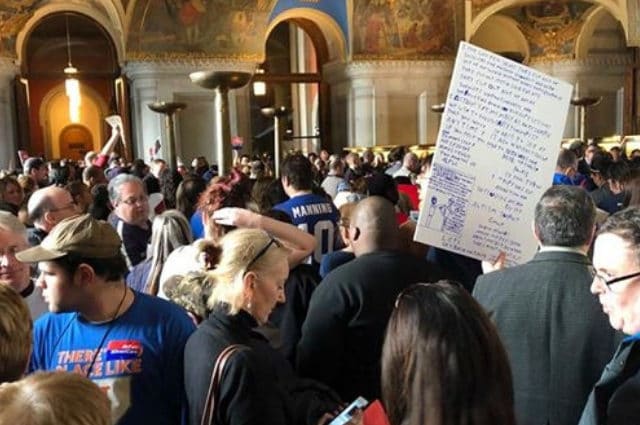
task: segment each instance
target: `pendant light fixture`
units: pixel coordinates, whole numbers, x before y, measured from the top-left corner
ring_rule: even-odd
[[[80,121],[80,105],[81,101],[79,81],[76,77],[78,70],[73,66],[71,58],[71,48],[69,28],[68,15],[65,15],[66,37],[68,64],[64,71],[66,77],[65,84],[65,91],[69,101],[69,117],[71,122],[76,123]]]

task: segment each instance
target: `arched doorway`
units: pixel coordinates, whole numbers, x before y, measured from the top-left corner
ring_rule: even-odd
[[[117,111],[119,94],[114,84],[120,73],[115,45],[106,30],[92,18],[82,14],[70,12],[60,12],[44,16],[30,28],[22,45],[21,81],[25,90],[23,96],[16,97],[18,102],[28,100],[28,121],[21,123],[19,144],[32,155],[43,155],[51,160],[76,151],[60,145],[62,129],[73,125],[82,126],[89,132],[91,143],[90,150],[98,150],[108,135],[108,126],[103,122],[106,116]],[[77,80],[79,89],[76,93],[66,86],[71,79]],[[69,67],[74,67],[78,71],[70,74]],[[18,104],[19,110],[27,106]]]
[[[283,151],[298,150],[305,152],[316,152],[325,146],[330,146],[329,97],[328,87],[322,78],[322,67],[329,59],[327,44],[321,31],[314,22],[302,17],[282,21],[272,27],[266,42],[266,57],[254,79],[254,87],[251,93],[251,123],[253,131],[253,153],[272,152],[273,146],[273,120],[262,115],[260,109],[264,107],[286,107],[292,112],[286,119],[286,129],[282,146]],[[266,84],[264,95],[258,89],[260,82]]]
[[[79,160],[83,158],[85,154],[93,148],[93,143],[91,131],[85,126],[77,124],[71,124],[62,129],[59,140],[60,152],[60,157],[75,160]]]

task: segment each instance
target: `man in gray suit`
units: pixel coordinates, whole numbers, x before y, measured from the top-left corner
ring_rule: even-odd
[[[582,188],[567,186],[553,186],[544,193],[535,208],[534,235],[541,248],[532,260],[522,265],[479,276],[473,294],[492,316],[509,355],[513,376],[516,414],[519,425],[576,425],[590,390],[616,347],[616,334],[608,325],[606,316],[589,290],[593,275],[590,261],[586,255],[594,235],[595,208],[592,200]]]

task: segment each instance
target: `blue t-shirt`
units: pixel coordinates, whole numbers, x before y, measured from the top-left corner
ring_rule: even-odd
[[[196,210],[193,214],[190,219],[190,225],[193,238],[195,240],[204,238],[204,229],[203,216],[201,210]]]
[[[183,352],[187,339],[195,329],[193,322],[180,307],[167,301],[136,292],[134,302],[126,312],[113,322],[98,324],[89,323],[76,313],[46,314],[34,323],[34,347],[29,367],[30,372],[41,370],[51,371],[60,370],[86,375],[92,362],[90,379],[106,392],[112,404],[112,420],[119,425],[160,424],[174,425],[180,423],[185,403],[183,371]]]
[[[321,262],[319,272],[320,277],[323,279],[332,271],[338,267],[354,259],[355,257],[354,253],[342,251],[341,250],[329,253],[323,256]]]
[[[553,180],[552,184],[555,185],[575,185],[571,177],[561,173],[555,172],[553,176]]]
[[[332,202],[326,198],[319,195],[311,194],[303,194],[305,195],[295,196],[284,202],[274,206],[274,209],[285,212],[291,218],[294,225],[303,230],[313,235],[316,239],[316,248],[312,256],[313,263],[318,267],[323,255],[334,250],[338,239],[337,224],[339,217],[339,213]]]

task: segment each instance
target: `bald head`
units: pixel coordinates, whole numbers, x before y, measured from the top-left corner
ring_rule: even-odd
[[[403,159],[403,166],[409,170],[411,171],[415,171],[418,167],[419,162],[418,159],[417,155],[412,152],[407,152],[409,153],[406,153]]]
[[[62,188],[54,186],[49,186],[35,191],[30,198],[27,206],[29,218],[34,224],[34,226],[47,232],[49,232],[59,221],[77,214],[77,210],[71,194],[66,190]]]
[[[377,196],[371,196],[359,202],[356,207],[351,218],[352,233],[351,238],[356,256],[380,250],[397,248],[398,226],[396,219],[394,206],[387,199]]]

